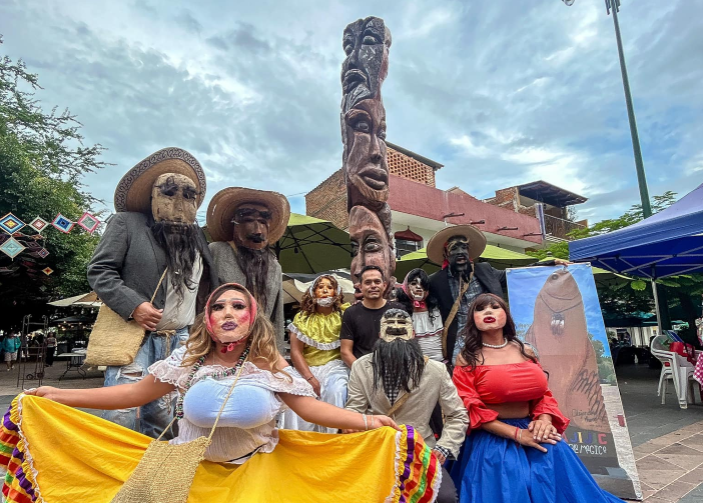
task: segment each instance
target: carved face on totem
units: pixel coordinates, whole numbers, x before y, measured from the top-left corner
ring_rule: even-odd
[[[355,282],[360,282],[359,273],[363,267],[369,265],[378,266],[383,272],[383,277],[388,281],[392,282],[391,277],[395,269],[395,256],[387,233],[377,214],[362,206],[354,206],[350,212],[349,217],[349,228],[352,250],[351,273]]]
[[[400,309],[390,309],[383,314],[380,323],[380,338],[388,343],[398,339],[406,340],[411,340],[415,336],[413,328],[412,319],[408,313]]]
[[[268,244],[268,237],[269,229],[272,217],[272,213],[266,205],[257,203],[244,203],[236,208],[232,222],[234,225],[234,240],[237,246],[243,246],[250,249],[259,250],[265,248]]]
[[[388,199],[389,191],[389,171],[386,158],[386,131],[385,110],[382,103],[378,100],[364,100],[346,113],[344,117],[345,150],[344,154],[344,164],[348,190],[348,206],[364,205],[379,210]]]
[[[185,175],[173,173],[164,173],[157,178],[152,188],[151,204],[153,217],[155,222],[169,222],[189,225],[195,223],[198,201],[198,192],[195,183]]]
[[[342,106],[342,113],[345,113],[359,102],[366,99],[380,97],[380,87],[388,72],[388,52],[391,45],[391,35],[381,18],[369,17],[349,24],[344,31],[343,38],[343,48],[347,57],[342,66],[341,78],[344,96]]]

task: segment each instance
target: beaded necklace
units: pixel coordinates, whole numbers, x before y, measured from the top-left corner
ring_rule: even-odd
[[[176,417],[179,420],[184,417],[183,408],[184,397],[186,393],[190,388],[192,386],[195,375],[203,366],[206,359],[206,355],[200,357],[193,367],[188,376],[188,381],[184,386],[184,390],[179,396],[175,407]],[[240,367],[245,363],[250,351],[250,347],[248,344],[234,366],[230,368],[207,375],[217,380],[235,375]]]

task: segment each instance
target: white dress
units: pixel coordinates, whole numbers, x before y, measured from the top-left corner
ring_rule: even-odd
[[[291,366],[283,370],[289,376],[260,369],[251,362],[245,362],[235,388],[226,405],[205,456],[208,461],[241,464],[257,452],[268,453],[273,451],[278,442],[278,434],[275,423],[279,413],[288,408],[276,393],[287,393],[305,396],[315,396],[313,389]],[[201,436],[208,436],[218,413],[233,381],[234,375],[218,380],[211,375],[227,369],[219,365],[202,366],[195,375],[190,388],[184,398],[183,408],[184,416],[178,423],[178,436],[170,441],[173,445],[191,441]],[[184,346],[174,351],[167,359],[158,362],[149,367],[149,373],[159,380],[175,385],[179,394],[183,392],[193,366],[181,367],[186,350]]]
[[[443,322],[439,310],[435,307],[430,318],[430,311],[417,312],[413,312],[412,317],[415,336],[423,352],[423,355],[431,359],[441,362],[443,361],[442,342]]]

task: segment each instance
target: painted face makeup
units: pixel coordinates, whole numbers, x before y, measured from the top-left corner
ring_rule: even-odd
[[[159,223],[163,221],[190,225],[195,222],[197,209],[198,193],[195,185],[191,179],[185,175],[173,173],[165,173],[157,178],[152,189],[152,214],[155,221]]]
[[[408,288],[408,294],[412,299],[417,301],[421,301],[425,300],[428,294],[428,291],[424,290],[422,286],[419,276],[409,283]]]
[[[245,293],[235,290],[226,290],[219,295],[216,301],[212,303],[207,314],[207,324],[213,340],[226,345],[225,351],[230,350],[227,346],[235,346],[245,341],[249,334],[253,320],[252,311],[250,307],[250,300]]]
[[[499,329],[505,327],[507,319],[507,314],[503,308],[497,303],[492,303],[487,305],[477,307],[474,313],[474,322],[478,330],[482,332],[486,331]]]

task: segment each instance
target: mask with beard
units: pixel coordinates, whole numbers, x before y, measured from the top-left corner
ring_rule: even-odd
[[[246,280],[246,288],[255,298],[261,309],[265,310],[267,307],[266,287],[268,279],[269,264],[272,258],[272,253],[267,247],[259,250],[249,248],[245,246],[238,245],[236,248],[236,259],[241,271],[244,273]],[[235,242],[237,240],[235,234]]]
[[[448,240],[445,246],[445,257],[449,264],[449,266],[453,276],[460,276],[467,280],[472,270],[472,266],[469,257],[469,241],[463,236],[454,236]]]
[[[197,224],[184,224],[165,221],[153,223],[151,230],[157,242],[165,252],[167,259],[168,277],[169,283],[176,293],[178,300],[178,306],[182,302],[184,293],[183,288],[193,289],[197,286],[191,279],[198,249],[197,244],[197,233],[199,229]]]
[[[393,398],[401,389],[408,393],[419,384],[425,364],[424,356],[418,342],[414,337],[411,318],[405,311],[398,309],[389,309],[382,317],[380,338],[375,345],[373,359],[374,389],[382,385],[387,396],[394,402]]]

